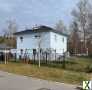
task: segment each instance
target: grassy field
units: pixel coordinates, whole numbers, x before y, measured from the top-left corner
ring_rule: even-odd
[[[86,59],[82,58],[74,58],[76,59],[71,59],[71,60],[66,62],[66,69],[62,69],[62,66],[61,68],[59,67],[59,68],[55,66],[54,68],[52,67],[45,66],[41,66],[41,68],[38,68],[38,65],[26,64],[13,62],[9,62],[9,63],[5,65],[6,64],[0,64],[0,70],[1,70],[17,74],[34,77],[42,79],[50,80],[55,81],[68,83],[73,84],[82,84],[82,81],[86,80],[90,80],[91,76],[91,74],[89,74],[84,71],[87,66],[92,63],[91,59],[87,58]],[[58,66],[59,66],[62,64],[58,64]]]
[[[91,69],[92,72],[92,58],[87,58],[86,56],[85,58],[81,57],[79,59],[78,57],[72,57],[72,58],[70,58],[70,59],[66,60],[66,62],[65,62],[65,70],[77,71],[76,72],[88,72],[89,69]],[[57,61],[57,62],[55,61],[55,62],[43,63],[41,64],[42,66],[53,67],[53,68],[59,68],[59,69],[63,69],[63,61]],[[36,64],[37,65],[37,64]],[[89,66],[90,66],[90,67]],[[88,67],[89,67],[89,68]]]

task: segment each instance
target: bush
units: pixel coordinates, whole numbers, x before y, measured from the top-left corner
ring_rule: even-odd
[[[86,68],[86,72],[88,73],[92,73],[92,63],[90,66],[89,64]]]

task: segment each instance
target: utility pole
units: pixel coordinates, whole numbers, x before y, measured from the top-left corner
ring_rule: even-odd
[[[39,58],[39,69],[40,67],[40,38],[39,41],[38,45],[39,47],[38,46]]]
[[[35,38],[39,39],[38,40],[38,49],[39,61],[39,69],[41,65],[40,64],[40,55],[41,43],[41,35],[39,34],[40,35],[35,35]]]
[[[4,53],[6,54],[4,54],[5,56],[4,55],[5,60],[5,64],[7,64],[6,52],[6,48]]]

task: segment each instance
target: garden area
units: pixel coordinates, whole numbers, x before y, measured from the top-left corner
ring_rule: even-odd
[[[63,61],[59,62],[58,61],[56,62],[52,61],[54,62],[42,63],[41,62],[41,66],[39,69],[38,64],[38,62],[34,64],[33,63],[27,64],[23,63],[16,61],[18,62],[12,61],[8,62],[8,64],[5,64],[1,63],[0,66],[0,70],[12,73],[26,76],[38,78],[42,79],[55,81],[60,82],[74,84],[80,84],[78,85],[82,84],[83,81],[87,80],[91,80],[92,76],[91,77],[92,73],[92,58],[84,57],[73,57],[69,59],[64,62],[65,67],[63,69]]]

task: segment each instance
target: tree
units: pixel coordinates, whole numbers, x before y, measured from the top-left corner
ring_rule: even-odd
[[[83,36],[80,38],[83,40],[84,44],[83,46],[85,50],[85,54],[86,52],[87,47],[86,44],[86,39],[88,35],[89,31],[88,26],[89,28],[88,20],[88,16],[90,12],[90,6],[89,8],[90,4],[89,6],[89,0],[80,0],[77,6],[77,9],[74,9],[72,12],[73,17],[74,21],[76,21],[78,24],[79,32],[82,34],[79,36]]]
[[[5,36],[9,37],[13,37],[13,35],[16,31],[17,33],[17,26],[15,20],[9,20],[8,22],[7,20],[7,25],[5,29],[3,31]]]
[[[76,54],[74,55],[78,54],[79,47],[80,37],[79,39],[78,29],[78,25],[75,21],[74,23],[73,21],[72,26],[73,31],[71,32],[68,44],[69,45],[68,48],[71,54]]]
[[[14,37],[14,33],[17,32],[17,26],[15,21],[13,20],[9,20],[7,23],[7,25],[5,29],[3,30],[4,34],[4,43],[8,44],[7,45],[15,48],[16,46],[16,37]]]
[[[63,33],[67,33],[67,31],[66,26],[65,26],[63,21],[61,20],[60,20],[56,23],[55,28],[55,29],[62,32]]]

